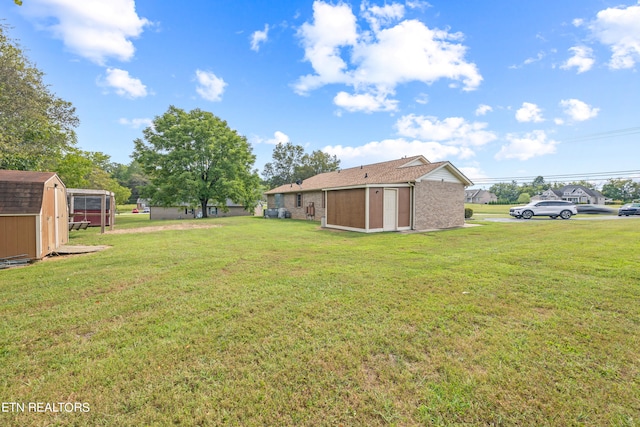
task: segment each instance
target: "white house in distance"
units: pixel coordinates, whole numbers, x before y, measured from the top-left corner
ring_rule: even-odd
[[[593,190],[580,185],[567,185],[559,189],[550,189],[545,191],[538,196],[532,197],[532,200],[564,200],[579,204],[591,204],[604,205],[606,200],[605,196],[597,190]]]

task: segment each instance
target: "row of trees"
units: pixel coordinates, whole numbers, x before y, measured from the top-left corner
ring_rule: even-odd
[[[519,184],[516,180],[509,183],[498,183],[491,186],[488,190],[496,195],[499,203],[506,203],[527,202],[530,197],[536,195],[540,194],[549,189],[559,189],[567,185],[580,185],[592,190],[599,190],[606,198],[617,201],[626,202],[633,200],[640,199],[640,183],[629,179],[610,179],[598,189],[595,184],[583,180],[566,183],[562,182],[556,182],[550,183],[546,182],[542,176],[538,176],[530,183],[525,183]]]
[[[304,153],[304,147],[287,142],[277,144],[272,155],[273,160],[265,165],[263,172],[265,186],[269,188],[274,188],[284,184],[292,183],[297,181],[301,181],[318,174],[337,170],[340,165],[340,161],[336,156],[332,156],[319,150],[314,151],[310,154]]]

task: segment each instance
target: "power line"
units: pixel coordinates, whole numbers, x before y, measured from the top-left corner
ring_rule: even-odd
[[[640,127],[630,127],[632,128],[627,128],[586,135],[563,139],[562,142],[575,142],[588,141],[606,138],[625,136],[636,134],[640,133]]]
[[[551,181],[584,179],[585,180],[601,180],[619,178],[636,179],[640,179],[640,170],[628,170],[624,171],[597,172],[587,173],[565,174],[543,176],[545,182]],[[475,185],[488,184],[514,181],[527,183],[535,180],[538,176],[501,177],[493,178],[471,178]]]

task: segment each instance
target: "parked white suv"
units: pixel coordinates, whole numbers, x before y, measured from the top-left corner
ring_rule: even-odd
[[[572,215],[576,215],[578,213],[575,204],[567,201],[555,200],[549,200],[543,201],[532,202],[524,206],[514,207],[510,209],[510,215],[516,218],[530,219],[534,216],[548,216],[553,219],[557,218],[558,216],[563,219],[569,219]]]

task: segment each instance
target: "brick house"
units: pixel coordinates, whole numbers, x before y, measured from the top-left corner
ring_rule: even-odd
[[[465,203],[478,204],[488,204],[492,202],[496,203],[498,199],[495,194],[483,189],[477,189],[473,190],[465,190]]]
[[[559,189],[549,189],[540,194],[539,199],[542,200],[564,200],[579,204],[591,204],[604,205],[606,198],[603,194],[596,190],[593,190],[580,185],[567,185]]]
[[[365,232],[442,229],[464,226],[465,188],[473,183],[448,161],[430,163],[423,155],[406,158],[319,174],[298,183],[286,184],[266,192],[268,209],[286,209],[294,219],[322,220],[323,227]]]

